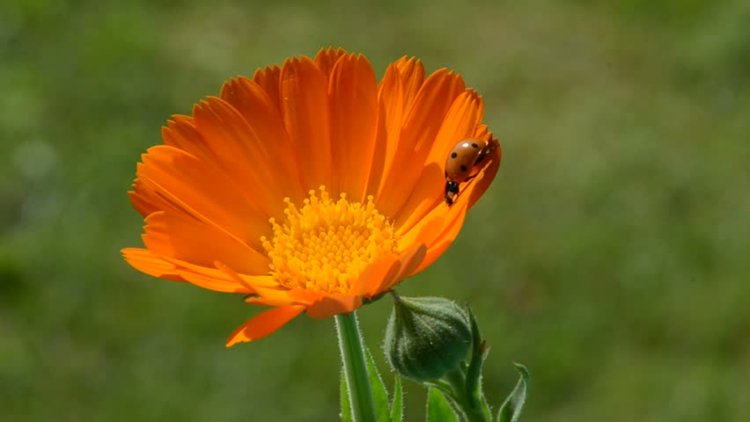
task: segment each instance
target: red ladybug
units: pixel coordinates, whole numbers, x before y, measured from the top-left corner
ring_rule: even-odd
[[[485,160],[498,146],[497,141],[492,140],[486,141],[475,139],[464,139],[456,144],[452,149],[448,155],[445,166],[445,176],[446,180],[445,191],[445,202],[450,206],[452,205],[459,194],[459,185],[474,178],[480,171]]]

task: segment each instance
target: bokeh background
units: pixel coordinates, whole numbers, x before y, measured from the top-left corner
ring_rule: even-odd
[[[257,311],[231,296],[152,279],[129,268],[118,255],[121,247],[138,245],[142,221],[125,197],[141,152],[160,141],[159,128],[172,113],[189,113],[193,102],[218,92],[223,79],[332,45],[366,53],[380,76],[388,63],[405,54],[419,56],[430,71],[443,66],[458,70],[486,98],[487,120],[504,145],[504,164],[493,186],[470,215],[457,242],[435,266],[401,286],[403,295],[443,295],[471,305],[492,348],[485,377],[486,393],[498,404],[517,381],[511,361],[524,362],[534,378],[525,421],[742,421],[750,411],[750,3],[744,0],[492,1],[389,0],[369,3],[342,1],[123,1],[9,0],[0,9],[0,420],[288,420],[333,421],[338,413],[338,358],[332,322],[300,318],[268,339],[226,350],[223,342],[232,329]],[[386,299],[359,312],[369,345],[377,352],[391,303]],[[410,382],[407,386],[408,420],[422,420],[424,391]]]

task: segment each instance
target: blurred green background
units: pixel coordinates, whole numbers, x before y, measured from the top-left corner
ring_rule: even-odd
[[[172,113],[189,113],[193,102],[218,92],[223,79],[331,45],[366,53],[380,76],[388,63],[405,54],[419,56],[430,71],[443,66],[455,69],[486,98],[487,120],[504,145],[504,164],[492,188],[472,212],[457,242],[435,266],[401,286],[403,295],[441,295],[471,304],[492,347],[485,380],[486,393],[498,404],[517,380],[511,361],[525,362],[534,378],[525,421],[741,421],[750,411],[750,4],[744,0],[486,1],[466,3],[418,0],[363,3],[327,0],[248,2],[10,0],[0,4],[0,420],[336,420],[339,363],[332,322],[300,318],[276,334],[257,343],[224,349],[225,336],[258,309],[245,306],[238,297],[151,279],[128,267],[119,256],[120,247],[138,245],[142,221],[125,197],[141,152],[160,141],[159,128]],[[383,299],[359,312],[368,342],[377,351],[391,304]],[[408,420],[422,420],[424,392],[415,384],[407,384]]]

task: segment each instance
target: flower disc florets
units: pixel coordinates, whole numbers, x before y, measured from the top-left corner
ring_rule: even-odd
[[[350,290],[352,281],[370,264],[385,254],[396,253],[397,242],[392,223],[375,208],[372,196],[367,196],[367,203],[350,202],[343,192],[337,201],[331,199],[324,186],[320,186],[318,195],[313,189],[300,209],[286,197],[285,221],[270,220],[273,230],[273,239],[260,238],[271,260],[272,274],[279,284],[291,289],[295,288],[333,293],[344,293]]]

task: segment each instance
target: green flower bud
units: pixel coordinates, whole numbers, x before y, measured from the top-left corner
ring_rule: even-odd
[[[472,343],[472,332],[468,314],[452,300],[436,297],[420,297],[414,298],[400,297],[394,294],[394,308],[387,325],[383,346],[387,360],[393,369],[402,376],[421,382],[440,379],[448,372],[459,369]]]

